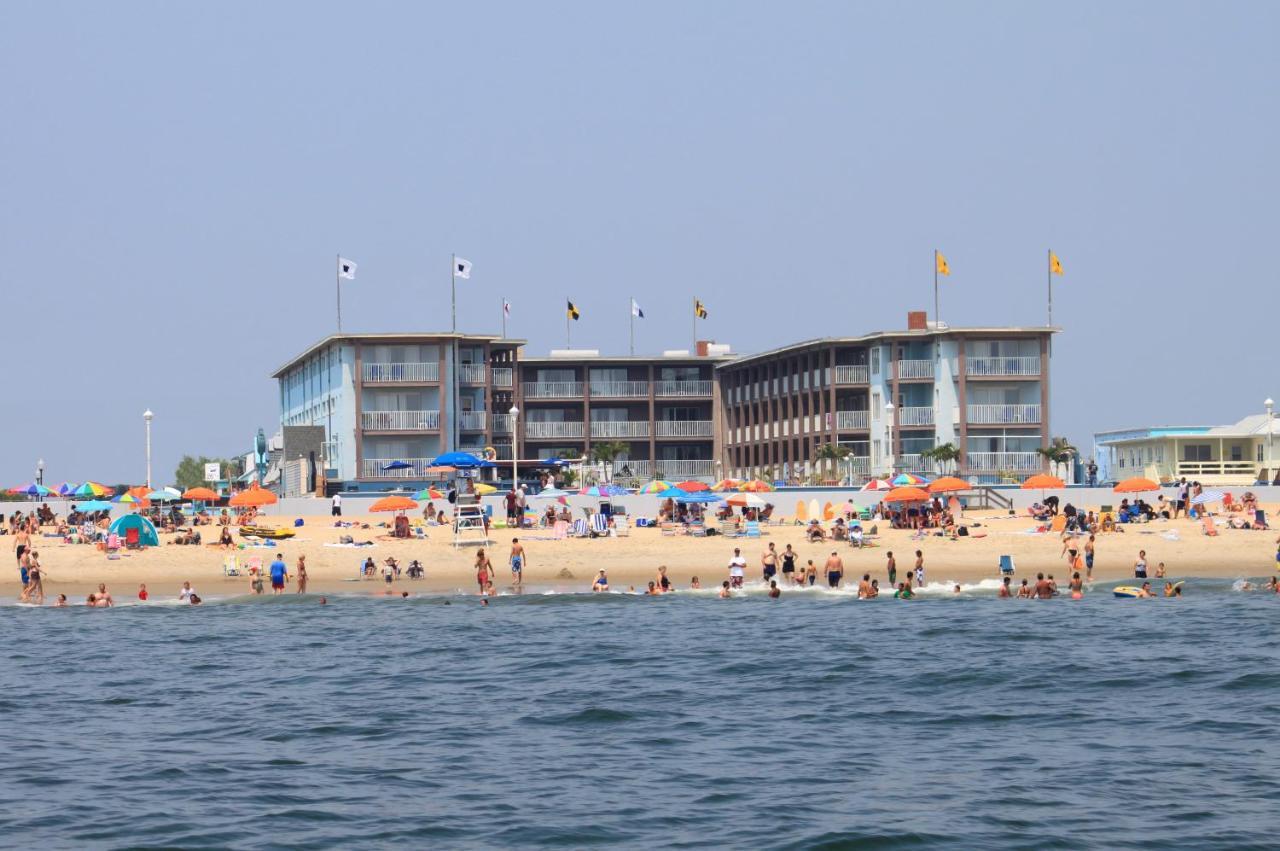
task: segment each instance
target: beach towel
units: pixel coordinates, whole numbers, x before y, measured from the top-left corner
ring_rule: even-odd
[[[377,546],[372,542],[347,542],[343,543],[324,543],[323,546],[333,548],[357,548],[372,547]]]

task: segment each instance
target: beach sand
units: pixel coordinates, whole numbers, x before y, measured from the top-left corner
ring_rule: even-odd
[[[640,528],[621,538],[554,540],[543,530],[492,529],[488,552],[495,567],[499,593],[510,591],[509,555],[511,538],[519,536],[528,554],[523,583],[527,591],[587,591],[598,568],[607,570],[612,589],[643,588],[664,564],[677,588],[687,588],[696,574],[706,589],[724,581],[733,547],[743,548],[749,582],[761,579],[760,556],[770,541],[781,551],[788,542],[797,550],[801,568],[811,558],[820,571],[833,549],[844,559],[846,583],[869,573],[884,586],[886,552],[895,552],[900,579],[913,564],[915,549],[924,551],[927,583],[970,583],[997,578],[1000,554],[1013,555],[1017,568],[1015,584],[1044,570],[1064,585],[1071,575],[1056,534],[1027,534],[1037,524],[1025,517],[1012,518],[993,512],[970,512],[964,519],[980,537],[912,540],[910,532],[890,530],[881,522],[877,545],[858,550],[845,543],[807,544],[800,526],[771,526],[761,539],[664,536],[656,529]],[[279,552],[292,572],[298,555],[306,554],[310,594],[384,594],[383,579],[357,580],[359,563],[371,555],[379,565],[386,556],[396,556],[403,568],[417,558],[427,571],[424,580],[397,579],[393,589],[421,593],[476,593],[473,545],[455,550],[448,527],[429,527],[427,541],[386,539],[388,514],[343,519],[370,524],[370,528],[335,528],[331,517],[307,517],[296,538],[278,543],[277,547],[238,550],[242,559],[258,554],[265,566]],[[188,547],[166,544],[171,536],[161,535],[161,546],[132,552],[112,561],[93,546],[64,544],[57,538],[38,539],[36,545],[44,571],[47,602],[64,592],[77,604],[102,581],[119,601],[135,598],[139,583],[147,584],[152,600],[173,597],[186,579],[206,598],[233,597],[251,592],[248,577],[225,577],[222,568],[227,551],[215,546]],[[1153,584],[1157,562],[1165,562],[1168,577],[1265,577],[1275,573],[1276,531],[1229,530],[1220,515],[1218,537],[1203,536],[1198,522],[1183,520],[1124,526],[1124,532],[1098,534],[1095,581],[1130,579],[1139,549],[1145,549]],[[16,598],[21,589],[14,560],[0,581],[0,597]],[[327,548],[344,535],[376,542],[373,548]],[[205,538],[218,536],[218,527],[200,527]],[[0,537],[11,560],[12,537]],[[270,518],[271,525],[285,525],[282,518]],[[288,593],[297,590],[291,576]]]

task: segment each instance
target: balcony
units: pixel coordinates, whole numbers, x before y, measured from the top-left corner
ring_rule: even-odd
[[[497,388],[511,388],[513,385],[513,370],[510,368],[492,368],[492,385]]]
[[[462,411],[459,416],[459,426],[461,430],[476,431],[482,431],[486,429],[487,411]]]
[[[494,460],[499,461],[511,461],[514,457],[514,449],[512,444],[506,443],[495,443],[492,446],[494,450],[495,454]]]
[[[1045,459],[1036,452],[964,452],[962,465],[965,469],[975,472],[997,473],[1006,471],[1021,475],[1039,472],[1044,468]]]
[[[839,385],[860,384],[864,385],[869,383],[869,367],[865,365],[836,365],[835,370],[835,382]]]
[[[615,462],[615,475],[621,475],[620,471],[624,468],[628,469],[632,478],[643,479],[660,478],[673,481],[696,479],[713,479],[715,475],[715,462],[711,460],[632,460]]]
[[[508,435],[513,433],[513,417],[509,414],[494,414],[492,421],[493,434],[497,435],[501,434]]]
[[[429,466],[432,459],[428,458],[365,458],[361,460],[360,471],[360,479],[400,479],[419,478],[422,470]],[[406,469],[385,470],[381,468],[397,460],[412,465]]]
[[[655,395],[659,397],[708,397],[712,395],[712,380],[660,380],[655,382]]]
[[[710,439],[713,435],[713,423],[709,420],[660,420],[655,423],[655,436],[662,438],[693,438]]]
[[[1037,404],[981,404],[967,406],[967,423],[972,424],[989,424],[1000,425],[1023,424],[1039,424],[1041,419],[1041,407]]]
[[[590,381],[590,398],[630,398],[647,397],[649,393],[649,384],[646,380],[639,381]]]
[[[459,382],[462,384],[475,385],[483,385],[485,381],[487,370],[484,364],[468,363],[460,363],[458,367]]]
[[[525,399],[550,399],[583,398],[583,382],[524,382],[523,387],[523,395]]]
[[[648,438],[650,433],[650,423],[646,420],[641,421],[592,421],[590,425],[590,434],[593,439],[615,439]]]
[[[440,426],[439,410],[412,410],[410,411],[391,411],[361,412],[361,428],[366,431],[436,431]]]
[[[900,471],[921,472],[932,473],[936,471],[936,463],[919,454],[904,454],[895,456],[895,470]]]
[[[585,432],[585,423],[580,421],[572,422],[526,422],[523,427],[526,439],[571,439],[580,440],[584,438]]]
[[[900,380],[932,380],[934,376],[934,360],[901,360],[895,362],[895,375]]]
[[[900,407],[896,410],[895,419],[898,426],[905,427],[932,426],[935,422],[935,413],[933,407]]]
[[[858,431],[869,430],[869,410],[836,411],[836,425],[837,431]]]
[[[439,362],[417,362],[407,363],[369,362],[362,365],[362,378],[364,383],[434,383],[439,381]]]
[[[978,357],[966,359],[966,377],[1039,377],[1041,373],[1041,358],[1033,356],[1027,357]]]

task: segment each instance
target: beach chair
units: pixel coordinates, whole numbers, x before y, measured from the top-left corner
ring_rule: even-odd
[[[1237,512],[1241,510],[1241,506],[1235,502],[1234,495],[1230,492],[1224,492],[1223,499],[1222,498],[1223,510],[1226,512]]]
[[[757,538],[761,537],[761,528],[758,521],[747,521],[745,525],[744,534],[746,538]]]
[[[1015,567],[1012,555],[1001,555],[999,562],[999,571],[1001,576],[1012,576],[1015,572]]]
[[[735,520],[725,520],[719,522],[718,533],[722,536],[728,538],[738,537],[740,533],[738,525]]]
[[[580,518],[574,521],[572,529],[572,537],[577,538],[586,538],[591,536],[590,529],[585,519]]]
[[[1202,531],[1205,536],[1216,536],[1219,534],[1214,520],[1212,516],[1206,514],[1203,518],[1202,525]]]
[[[629,536],[630,528],[628,517],[624,514],[615,514],[614,519],[614,536],[621,537]]]
[[[608,516],[601,512],[595,512],[590,519],[590,537],[607,537],[609,534],[608,521]]]
[[[696,537],[706,537],[707,533],[706,524],[702,521],[693,521],[688,524],[687,530],[687,534]]]
[[[1265,510],[1260,508],[1255,510],[1253,528],[1256,529],[1269,529],[1269,525],[1266,518],[1266,514]]]
[[[561,520],[557,520],[552,527],[553,533],[553,537],[556,539],[563,539],[567,538],[569,532],[570,526],[568,522]]]
[[[661,536],[675,536],[677,532],[674,522],[670,521],[662,521],[659,525]]]
[[[106,550],[109,554],[118,552],[121,547],[121,542],[117,533],[110,533],[107,537],[105,546]]]
[[[141,547],[140,540],[140,528],[133,527],[126,529],[126,533],[124,541],[124,546],[128,549],[138,549]]]
[[[797,524],[802,525],[806,525],[808,521],[808,512],[806,502],[802,499],[797,502],[794,521]]]
[[[229,554],[224,556],[223,565],[224,576],[241,576],[237,558],[235,554]]]

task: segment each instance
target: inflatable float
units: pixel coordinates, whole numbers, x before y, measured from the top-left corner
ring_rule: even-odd
[[[1116,598],[1137,598],[1141,596],[1142,590],[1139,586],[1118,586],[1112,590]]]
[[[291,529],[247,525],[239,528],[239,535],[246,537],[254,537],[275,540],[279,540],[288,539],[294,537],[296,533]]]

